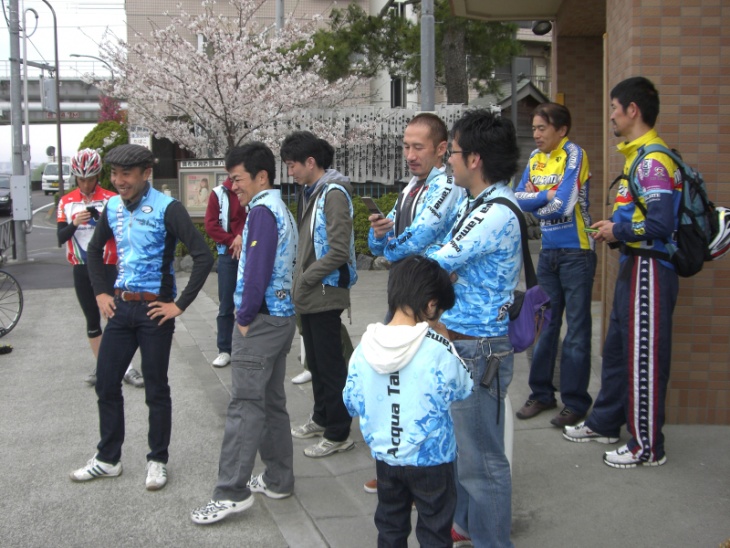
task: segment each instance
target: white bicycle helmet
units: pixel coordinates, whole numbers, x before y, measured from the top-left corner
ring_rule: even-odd
[[[709,245],[709,249],[714,261],[720,258],[730,251],[730,210],[720,206],[715,208],[718,222],[718,232]]]
[[[98,152],[88,148],[78,151],[71,161],[71,173],[77,177],[84,178],[91,177],[100,173],[102,168],[102,163],[101,158]]]

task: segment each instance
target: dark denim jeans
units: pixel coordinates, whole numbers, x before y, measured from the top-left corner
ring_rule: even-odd
[[[550,296],[552,314],[550,324],[543,328],[534,350],[529,379],[529,384],[532,392],[530,398],[546,403],[554,402],[556,389],[552,383],[564,311],[567,323],[567,331],[563,342],[560,369],[560,391],[563,404],[572,411],[580,415],[585,415],[593,402],[588,392],[591,366],[591,343],[592,331],[591,302],[593,283],[596,267],[596,254],[593,250],[571,249],[543,249],[540,254],[537,276],[541,288]]]
[[[231,353],[232,345],[232,335],[234,324],[234,303],[233,298],[237,280],[238,260],[234,259],[228,254],[218,256],[217,270],[218,280],[218,286],[219,308],[217,319],[217,347],[219,352]]]
[[[171,346],[175,325],[175,320],[168,320],[160,326],[147,316],[149,309],[146,303],[124,302],[115,298],[116,310],[114,316],[109,320],[103,333],[98,357],[96,390],[98,402],[101,438],[97,447],[99,461],[115,464],[120,460],[125,431],[122,379],[137,349],[140,349],[143,376],[145,381],[145,400],[149,410],[148,442],[150,449],[146,459],[166,463],[168,459],[168,449],[171,433],[171,400],[167,374]]]
[[[378,548],[407,548],[408,544],[407,540],[411,530],[411,508],[414,501],[418,512],[416,528],[416,537],[421,547],[438,548],[452,547],[451,531],[456,501],[455,479],[453,463],[447,463],[435,466],[420,467],[416,466],[392,466],[381,461],[376,461],[378,504],[374,519],[378,532]]]

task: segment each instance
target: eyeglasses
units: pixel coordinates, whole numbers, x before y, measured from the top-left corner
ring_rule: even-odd
[[[458,154],[469,154],[469,152],[464,150],[461,150],[455,151],[451,149],[448,149],[447,152],[447,159],[453,155]]]

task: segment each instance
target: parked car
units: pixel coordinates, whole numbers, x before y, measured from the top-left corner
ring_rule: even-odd
[[[7,214],[12,214],[12,210],[11,183],[11,175],[0,174],[0,213]]]
[[[41,187],[45,195],[60,191],[59,190],[58,163],[48,163],[45,167],[42,176],[42,182]],[[70,163],[63,163],[63,172],[64,190],[67,190],[75,186],[75,178],[70,173]]]

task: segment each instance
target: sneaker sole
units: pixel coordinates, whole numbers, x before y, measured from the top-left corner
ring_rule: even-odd
[[[604,444],[614,444],[619,442],[619,437],[606,437],[602,436],[590,437],[584,437],[580,438],[574,437],[569,436],[567,433],[563,432],[563,437],[567,440],[573,442],[579,443],[592,442],[596,442]]]
[[[254,503],[254,498],[251,494],[249,498],[244,500],[228,509],[220,511],[212,516],[205,518],[197,516],[193,513],[191,513],[191,519],[195,524],[203,525],[215,523],[222,520],[232,513],[239,513],[251,508]]]
[[[145,486],[147,491],[156,491],[160,490],[166,486],[167,482],[166,480],[165,482],[160,485],[156,484],[146,484]]]
[[[213,367],[220,368],[225,367],[231,363],[229,362],[230,363],[220,364],[212,363]]]
[[[377,494],[377,488],[373,489],[366,486],[363,486],[364,491],[367,493],[373,494]]]
[[[635,463],[625,464],[613,463],[607,460],[605,454],[603,458],[605,464],[613,468],[622,469],[631,469],[640,466],[656,467],[665,464],[667,460],[666,456],[656,461],[640,461]]]
[[[257,489],[249,488],[252,493],[258,493],[263,495],[271,499],[278,500],[290,497],[293,493],[292,492],[286,493],[277,493],[269,490]]]
[[[351,441],[349,445],[340,447],[327,452],[322,454],[308,454],[306,449],[303,451],[304,455],[310,458],[321,458],[329,456],[335,453],[341,452],[345,452],[353,449],[355,445],[354,441]]]

